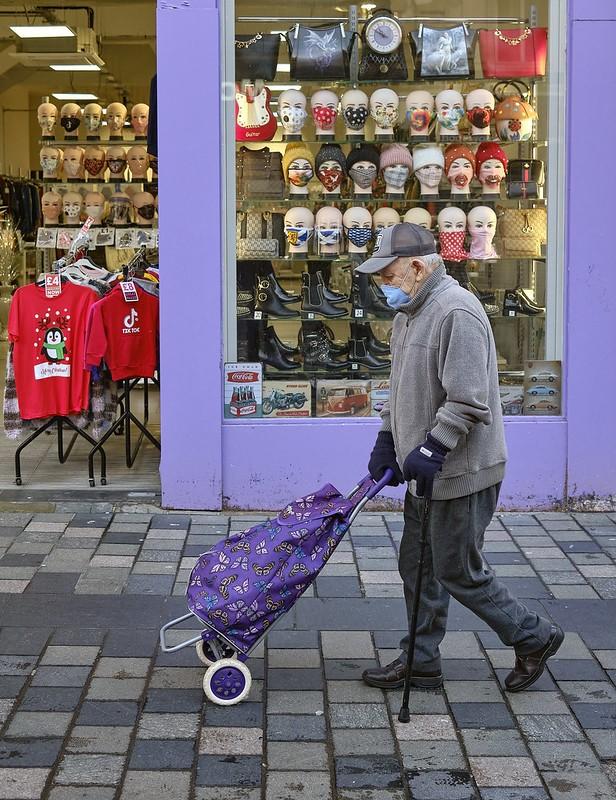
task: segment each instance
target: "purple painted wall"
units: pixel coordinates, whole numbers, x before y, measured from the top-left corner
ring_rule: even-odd
[[[161,171],[161,265],[166,276],[161,308],[162,414],[163,455],[161,465],[164,505],[176,508],[274,508],[328,480],[344,490],[365,474],[367,458],[379,425],[377,420],[355,421],[325,420],[246,423],[222,423],[221,365],[222,361],[220,166],[214,154],[220,152],[219,81],[215,76],[220,62],[218,9],[215,0],[158,0],[159,123]],[[609,354],[616,340],[616,309],[612,244],[604,232],[614,226],[611,219],[614,161],[609,157],[590,164],[589,154],[598,155],[598,125],[587,121],[590,108],[608,114],[605,98],[612,96],[616,77],[616,58],[613,51],[616,21],[616,4],[611,0],[570,0],[568,42],[568,158],[566,352],[565,418],[510,419],[505,423],[510,460],[501,499],[504,508],[550,508],[568,495],[610,495],[616,485],[616,415],[613,410],[616,387]],[[599,173],[603,178],[594,181],[590,203],[586,183]],[[402,491],[391,490],[391,500],[400,500]],[[204,192],[208,201],[208,213],[202,214]]]

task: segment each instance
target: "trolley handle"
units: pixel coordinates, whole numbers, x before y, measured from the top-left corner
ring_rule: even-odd
[[[394,471],[388,468],[381,479],[376,483],[370,475],[365,476],[356,487],[352,490],[348,496],[350,499],[368,480],[373,483],[366,494],[354,509],[349,518],[349,525],[351,525],[364,508],[368,501],[377,496],[389,483],[394,476]]]

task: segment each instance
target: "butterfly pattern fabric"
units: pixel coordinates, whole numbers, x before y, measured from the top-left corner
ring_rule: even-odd
[[[331,484],[327,484],[314,493],[290,503],[275,517],[222,540],[208,552],[200,556],[191,574],[187,590],[188,608],[209,626],[203,638],[211,638],[219,632],[232,642],[238,653],[247,654],[277,618],[290,609],[311,584],[325,565],[349,527],[348,518],[373,485],[372,479],[366,479],[350,499],[344,496]]]

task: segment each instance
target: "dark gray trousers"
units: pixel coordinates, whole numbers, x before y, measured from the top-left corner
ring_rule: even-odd
[[[445,634],[450,595],[472,611],[492,628],[506,645],[513,646],[519,654],[524,655],[540,649],[549,640],[551,623],[533,612],[511,595],[484,560],[482,553],[485,531],[497,506],[500,483],[473,494],[449,500],[432,500],[423,572],[414,663],[416,670],[435,671],[441,668],[439,646]],[[409,626],[411,618],[418,561],[423,499],[416,498],[407,491],[404,508],[405,523],[399,558],[399,571],[403,581]],[[401,660],[406,661],[409,638],[408,634],[401,641]]]

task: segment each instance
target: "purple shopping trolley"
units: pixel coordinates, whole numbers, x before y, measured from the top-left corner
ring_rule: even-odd
[[[392,475],[389,470],[377,484],[368,475],[346,497],[329,483],[312,494],[293,501],[275,517],[222,540],[209,551],[199,557],[191,573],[187,590],[189,613],[164,625],[159,633],[162,652],[172,652],[195,643],[199,659],[208,666],[203,683],[206,696],[218,705],[231,705],[239,702],[249,694],[251,682],[250,671],[244,662],[278,618],[289,611],[318,575],[363,507],[387,485]],[[166,631],[195,617],[204,627],[199,635],[175,645],[167,643]]]

